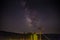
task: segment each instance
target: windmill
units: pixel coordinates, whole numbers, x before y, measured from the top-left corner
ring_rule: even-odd
[[[44,30],[42,26],[37,29],[40,31],[40,40],[42,40],[42,34],[43,34]],[[49,40],[51,40],[45,35],[43,35],[46,39]]]

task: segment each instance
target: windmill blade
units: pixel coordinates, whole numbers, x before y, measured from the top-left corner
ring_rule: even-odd
[[[48,39],[46,40],[50,40],[51,39],[46,36],[47,35],[42,35],[46,38]]]

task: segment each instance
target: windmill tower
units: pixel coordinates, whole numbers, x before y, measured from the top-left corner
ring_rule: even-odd
[[[42,27],[39,27],[38,29],[40,32],[40,40],[42,40]]]
[[[42,40],[42,34],[43,34],[44,30],[43,27],[39,27],[38,29],[40,32],[40,40]],[[51,40],[45,35],[43,35],[46,39],[49,40]]]

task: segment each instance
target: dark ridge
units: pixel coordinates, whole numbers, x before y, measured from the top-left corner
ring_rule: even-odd
[[[11,32],[1,31],[0,32],[0,37],[7,38],[11,38],[9,37],[16,38],[14,37],[19,38],[20,34]],[[19,35],[19,36],[18,37],[18,35]]]
[[[3,31],[0,31],[0,36],[22,36],[31,35],[33,33],[26,33],[28,34],[22,33],[24,34],[20,33],[16,33]],[[60,34],[42,34],[42,36],[46,35],[47,37],[52,38],[60,38]],[[38,34],[37,34],[38,36],[40,35]]]
[[[12,38],[12,39],[29,38],[31,35],[34,35],[32,33],[28,33],[26,34],[24,33],[22,34],[22,33],[13,33],[13,32],[0,31],[0,39],[6,39],[7,38],[8,39],[8,38]],[[46,39],[47,40],[47,38],[51,40],[60,40],[60,34],[42,34],[41,38],[44,40]],[[40,39],[40,34],[37,34],[39,40]],[[48,37],[46,38],[46,37]]]

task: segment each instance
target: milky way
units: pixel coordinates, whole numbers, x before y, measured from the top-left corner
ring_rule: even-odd
[[[1,30],[6,31],[19,33],[22,32],[32,32],[30,31],[34,32],[38,32],[41,30],[39,30],[41,26],[44,30],[44,33],[59,33],[58,30],[59,26],[57,25],[59,25],[58,21],[59,23],[58,19],[57,15],[58,17],[58,7],[57,3],[56,3],[53,1],[47,0],[49,1],[45,0],[47,1],[41,0],[18,0],[16,1],[6,1],[3,3],[2,12],[1,18],[2,16],[1,21],[2,19],[1,24]]]

